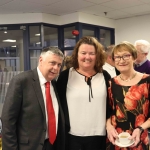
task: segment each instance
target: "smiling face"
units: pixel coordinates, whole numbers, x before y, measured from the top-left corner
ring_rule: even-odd
[[[60,70],[62,63],[63,59],[59,56],[55,54],[51,53],[50,53],[48,54],[47,54],[40,56],[39,60],[39,64],[38,67],[40,70],[42,74],[48,82],[49,81],[50,81],[57,77],[60,71]]]
[[[81,44],[80,48],[79,46],[78,55],[78,59],[79,69],[86,70],[94,70],[94,68],[96,60],[96,56],[95,47],[93,45],[85,44]]]
[[[120,73],[127,72],[133,69],[133,65],[135,60],[134,59],[130,52],[126,50],[122,50],[120,51],[116,51],[118,52],[114,53],[114,59],[115,65],[118,71],[119,69]]]

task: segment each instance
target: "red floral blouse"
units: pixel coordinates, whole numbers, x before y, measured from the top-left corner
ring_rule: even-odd
[[[110,102],[110,106],[112,110],[111,117],[112,123],[113,125],[116,129],[118,133],[125,132],[132,134],[133,130],[138,126],[139,126],[148,119],[150,118],[150,108],[149,110],[150,101],[149,103],[150,97],[150,76],[146,74],[144,74],[142,78],[136,85],[130,86],[123,86],[118,83],[117,77],[111,79],[110,84],[109,90]],[[141,142],[139,146],[138,147],[130,148],[122,148],[117,146],[110,143],[108,139],[107,140],[107,146],[106,150],[149,150],[149,148],[148,131],[146,130],[142,133],[141,138]]]

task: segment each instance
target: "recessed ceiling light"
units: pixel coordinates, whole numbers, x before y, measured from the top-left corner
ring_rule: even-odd
[[[36,36],[40,36],[40,33],[36,34],[34,35]]]
[[[36,44],[41,44],[41,42],[37,42]]]
[[[16,42],[16,40],[8,39],[7,40],[3,40],[3,42]]]
[[[12,46],[10,47],[16,47],[16,45]]]
[[[4,31],[4,33],[7,33],[7,31]]]

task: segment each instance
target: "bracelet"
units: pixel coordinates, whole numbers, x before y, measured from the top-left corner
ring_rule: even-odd
[[[144,129],[140,126],[135,127],[139,129],[140,129],[141,133],[141,135],[144,131]]]

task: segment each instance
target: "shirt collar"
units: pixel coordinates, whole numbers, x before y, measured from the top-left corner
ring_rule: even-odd
[[[146,62],[148,60],[146,59],[140,63],[138,63],[138,66],[140,66]]]
[[[110,69],[112,70],[116,70],[114,69],[116,68],[107,63],[104,64]]]
[[[39,75],[39,80],[41,85],[44,85],[47,81],[42,74],[38,67],[37,66],[38,77]]]

